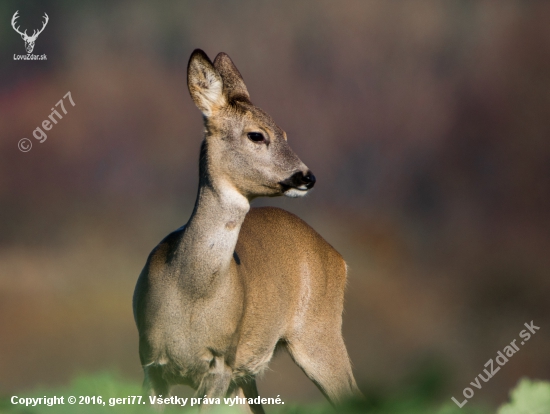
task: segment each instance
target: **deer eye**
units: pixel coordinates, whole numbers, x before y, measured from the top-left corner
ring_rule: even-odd
[[[254,142],[264,142],[265,140],[265,138],[263,134],[258,132],[249,132],[247,135],[250,140]]]

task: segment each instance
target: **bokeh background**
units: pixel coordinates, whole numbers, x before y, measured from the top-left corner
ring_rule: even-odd
[[[524,323],[532,321],[542,329],[476,394],[473,401],[500,404],[521,377],[550,378],[550,35],[550,3],[534,1],[244,1],[4,1],[0,3],[0,394],[6,395],[42,385],[62,385],[78,374],[114,369],[131,380],[142,381],[131,302],[135,282],[150,250],[168,233],[188,221],[196,194],[202,121],[186,90],[186,65],[193,48],[203,48],[212,59],[221,51],[228,52],[242,73],[254,103],[269,113],[287,133],[292,147],[317,176],[319,182],[308,198],[258,200],[254,205],[277,205],[300,215],[343,254],[350,268],[343,330],[358,382],[368,395],[395,394],[423,386],[443,402],[458,397],[495,354],[519,335]],[[296,401],[319,401],[323,397],[286,355],[278,355],[259,384],[260,394]],[[9,24],[16,9],[22,29],[39,28],[44,11],[51,19],[37,40],[34,54],[47,54],[47,61],[13,61],[13,54],[25,54],[23,42]],[[69,90],[76,103],[40,144],[31,134]],[[19,152],[17,142],[25,136],[33,142],[31,152]]]

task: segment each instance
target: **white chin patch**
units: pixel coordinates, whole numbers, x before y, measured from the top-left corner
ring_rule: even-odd
[[[301,190],[292,188],[284,192],[284,195],[288,197],[294,198],[299,197],[303,197],[308,191],[304,189],[305,190]]]

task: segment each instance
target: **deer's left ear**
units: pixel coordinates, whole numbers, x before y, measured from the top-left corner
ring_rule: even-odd
[[[216,57],[213,63],[215,68],[221,76],[223,81],[223,91],[229,101],[236,100],[242,100],[249,101],[250,97],[248,91],[241,74],[240,73],[229,56],[225,53],[221,52]]]
[[[225,106],[227,102],[223,90],[223,81],[220,75],[206,54],[201,49],[196,49],[192,54],[189,61],[187,77],[189,92],[195,104],[203,114],[207,117],[211,116],[214,112]]]

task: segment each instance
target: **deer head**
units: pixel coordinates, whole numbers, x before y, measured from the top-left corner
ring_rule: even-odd
[[[204,173],[213,181],[222,181],[228,184],[250,200],[262,196],[273,197],[283,195],[290,197],[302,197],[314,186],[316,180],[314,176],[289,146],[286,134],[274,121],[270,116],[252,103],[246,86],[240,73],[226,53],[219,53],[213,63],[202,50],[198,49],[191,56],[188,67],[188,86],[192,99],[204,116],[206,130],[205,141]]]
[[[20,34],[25,43],[25,47],[28,54],[32,53],[34,48],[35,42],[39,34],[43,31],[49,20],[48,14],[44,13],[45,20],[41,29],[39,30],[34,30],[32,35],[30,36],[27,35],[26,30],[22,33],[19,29],[19,26],[15,26],[18,15],[18,11],[16,11],[12,18],[12,26],[15,31]]]

